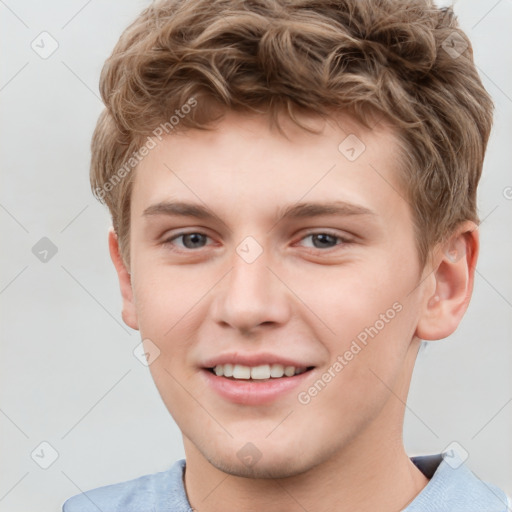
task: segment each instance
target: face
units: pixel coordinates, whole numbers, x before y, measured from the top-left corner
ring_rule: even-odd
[[[312,135],[283,120],[288,139],[269,127],[267,119],[230,113],[211,132],[194,130],[169,136],[151,151],[138,167],[132,194],[130,251],[132,296],[125,297],[125,316],[132,327],[139,329],[149,353],[158,354],[149,367],[162,399],[184,435],[185,445],[225,472],[246,476],[289,476],[307,471],[348,447],[361,434],[391,415],[390,390],[409,378],[410,356],[425,294],[415,241],[411,211],[397,182],[398,148],[392,129],[381,125],[367,131],[347,118],[339,118],[339,123],[309,120],[324,132]],[[277,377],[284,371],[298,375]]]

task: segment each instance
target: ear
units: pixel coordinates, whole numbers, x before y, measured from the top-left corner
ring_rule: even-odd
[[[435,284],[433,293],[431,292],[424,298],[423,311],[416,330],[416,336],[424,340],[437,340],[447,337],[455,331],[468,307],[473,289],[475,268],[478,256],[479,244],[479,236],[477,227],[475,223],[468,221],[460,226],[443,246],[438,248],[432,275]]]
[[[122,317],[124,322],[133,329],[138,330],[138,323],[136,310],[131,283],[131,276],[121,256],[119,247],[118,238],[113,228],[111,226],[108,236],[109,249],[111,258],[117,273],[123,302]]]

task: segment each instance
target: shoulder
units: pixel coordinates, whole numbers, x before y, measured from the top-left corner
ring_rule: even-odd
[[[182,459],[175,462],[169,470],[143,476],[127,481],[93,489],[74,496],[66,501],[63,506],[62,512],[105,512],[186,512],[190,510],[183,484],[182,477],[186,460]]]
[[[504,492],[494,485],[479,479],[464,463],[455,451],[451,450],[435,456],[413,457],[413,461],[426,476],[430,478],[429,483],[403,512],[465,512],[469,510],[476,510],[488,512],[510,512],[510,500]]]

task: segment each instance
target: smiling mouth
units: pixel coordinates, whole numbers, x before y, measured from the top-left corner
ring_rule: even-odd
[[[312,370],[315,366],[303,367],[286,366],[279,364],[267,364],[249,367],[244,365],[234,364],[223,364],[205,369],[217,376],[232,380],[258,381],[263,382],[284,378],[288,379],[306,372]]]

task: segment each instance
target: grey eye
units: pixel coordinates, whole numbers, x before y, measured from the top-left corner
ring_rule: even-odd
[[[203,246],[201,242],[206,242],[207,236],[199,233],[188,233],[190,234],[180,235],[183,240],[183,244],[186,248],[193,249],[198,248]]]

